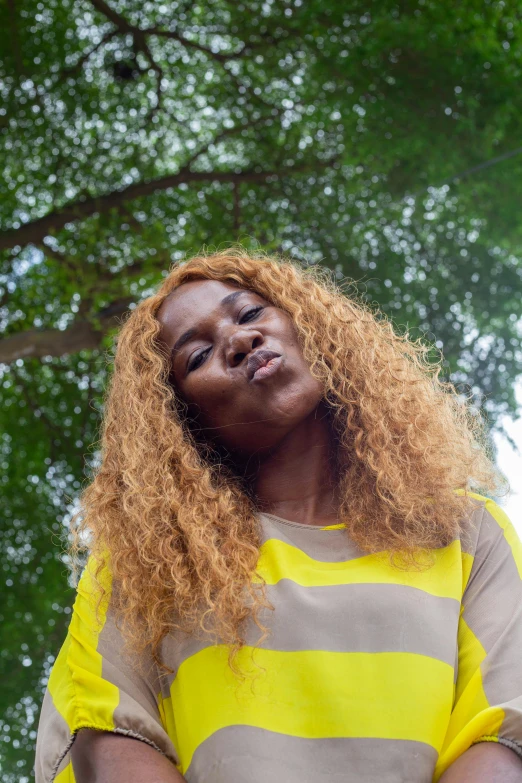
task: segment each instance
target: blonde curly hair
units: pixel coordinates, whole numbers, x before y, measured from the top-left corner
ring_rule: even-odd
[[[186,407],[170,383],[170,359],[159,341],[158,309],[171,292],[190,280],[218,280],[253,290],[292,317],[311,374],[322,383],[336,435],[340,522],[345,522],[348,534],[364,552],[389,551],[414,566],[417,553],[445,545],[463,532],[473,503],[466,490],[492,491],[503,482],[486,451],[483,421],[450,384],[439,381],[440,362],[430,361],[426,344],[397,333],[389,321],[352,295],[346,295],[330,270],[262,254],[249,254],[240,247],[201,255],[175,265],[154,295],[138,303],[119,332],[112,378],[106,399],[101,445],[101,465],[81,496],[80,511],[73,525],[73,556],[77,556],[88,538],[92,557],[100,563],[110,562],[117,612],[133,649],[149,647],[158,662],[161,640],[174,630],[193,633],[210,627],[235,652],[243,645],[244,621],[250,616],[265,636],[266,629],[259,619],[261,607],[268,607],[262,579],[255,576],[261,538],[254,499],[241,478],[194,438],[187,420]]]

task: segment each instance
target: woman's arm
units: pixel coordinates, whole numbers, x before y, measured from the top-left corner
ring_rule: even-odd
[[[185,779],[168,759],[153,748],[142,741],[109,732],[81,729],[72,745],[71,754],[74,773],[77,783],[144,783],[185,783]]]
[[[447,770],[440,778],[439,783],[522,783],[522,761],[515,752],[504,746],[494,742],[482,742],[471,747],[460,756]]]
[[[522,669],[520,651],[522,647],[522,542],[506,514],[494,501],[471,493],[482,504],[482,512],[477,508],[471,527],[461,541],[467,562],[464,571],[468,571],[459,619],[457,676],[453,708],[435,771],[434,781],[448,783],[471,781],[522,781],[522,763],[515,752],[522,748]]]

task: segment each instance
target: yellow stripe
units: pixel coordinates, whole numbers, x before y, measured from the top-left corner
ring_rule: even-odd
[[[99,635],[104,625],[110,596],[111,578],[107,568],[97,577],[107,592],[98,610],[96,586],[93,575],[94,564],[90,560],[80,580],[68,635],[53,668],[49,682],[49,690],[56,708],[68,725],[70,732],[74,732],[78,727],[86,725],[103,730],[114,730],[113,714],[119,702],[119,690],[115,685],[102,678],[102,657],[97,650]]]
[[[68,633],[50,673],[48,688],[55,707],[70,729],[73,721],[73,716],[71,713],[74,707],[74,687],[70,675],[70,671],[67,663],[67,659],[71,642],[71,638]]]
[[[343,529],[345,528],[345,524],[343,523],[338,523],[340,524],[335,524],[327,526],[322,527],[319,529],[324,530]]]
[[[54,778],[54,783],[76,783],[71,762]]]
[[[490,707],[484,692],[480,667],[473,674],[456,705],[452,713],[443,747],[437,763],[433,779],[435,783],[447,768],[478,739],[483,736],[498,737],[498,733],[505,717],[504,709],[496,706]]]
[[[387,553],[378,553],[343,562],[328,562],[316,561],[299,549],[283,541],[276,539],[269,539],[261,546],[257,572],[271,585],[275,584],[285,577],[303,586],[321,586],[347,584],[395,584],[415,587],[436,596],[453,598],[460,601],[462,596],[462,573],[460,541],[456,540],[446,547],[432,551],[434,559],[434,565],[423,571],[403,571],[390,565]]]
[[[457,686],[455,696],[455,703],[459,700],[472,675],[480,666],[482,662],[487,656],[485,649],[466,623],[462,616],[463,607],[462,605],[458,631],[458,647],[459,653]]]
[[[172,741],[174,745],[176,745],[175,738],[176,733],[174,716],[172,708],[172,701],[171,697],[164,698],[160,692],[157,696],[158,709],[161,721],[164,728]]]
[[[176,727],[175,718],[171,697],[164,698],[160,692],[157,696],[158,707],[162,724],[174,746],[176,753],[179,754],[178,748],[179,746]],[[181,773],[181,766],[179,763],[177,767]]]
[[[284,652],[257,648],[252,662],[252,647],[245,647],[238,654],[238,665],[248,676],[242,680],[235,677],[228,665],[228,648],[223,645],[217,645],[200,651],[183,662],[171,687],[172,700],[176,707],[178,745],[183,773],[187,769],[197,747],[219,729],[234,725],[246,725],[294,736],[310,738],[343,737],[373,737],[416,740],[430,744],[438,750],[442,744],[451,709],[453,689],[453,667],[436,659],[409,653],[337,653],[322,651]]]

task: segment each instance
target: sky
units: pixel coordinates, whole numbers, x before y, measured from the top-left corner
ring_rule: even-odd
[[[506,512],[522,540],[522,378],[516,386],[517,401],[521,412],[521,416],[517,421],[507,417],[503,420],[506,430],[518,447],[519,453],[515,452],[507,440],[499,435],[495,435],[494,439],[498,449],[497,464],[508,480],[511,487],[511,494],[505,498],[500,499],[499,503]]]

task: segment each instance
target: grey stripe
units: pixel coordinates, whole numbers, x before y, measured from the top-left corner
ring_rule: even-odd
[[[500,736],[522,743],[522,667],[520,661],[522,646],[522,582],[510,547],[504,536],[504,531],[488,511],[484,510],[477,549],[468,585],[463,598],[463,618],[488,655],[481,665],[483,687],[485,695],[490,705],[501,706],[505,711],[505,718],[499,732]]]
[[[97,651],[102,655],[102,677],[124,691],[132,698],[139,703],[152,715],[157,714],[157,694],[160,690],[156,668],[150,658],[144,654],[138,661],[132,659],[129,650],[125,648],[125,643],[121,632],[116,626],[112,612],[109,608],[104,626],[99,635],[98,640]]]
[[[144,655],[138,668],[125,648],[122,634],[115,624],[113,614],[109,611],[103,628],[99,636],[97,650],[102,656],[102,678],[119,688],[119,702],[114,711],[113,717],[115,728],[121,732],[129,732],[151,743],[159,749],[175,763],[179,761],[171,739],[162,725],[158,707],[157,695],[161,689],[155,666],[150,658]]]
[[[323,530],[314,526],[302,526],[285,522],[266,514],[259,514],[261,525],[261,534],[263,542],[271,538],[275,538],[291,545],[301,550],[310,557],[321,562],[336,562],[349,561],[367,555],[350,538],[345,529]]]
[[[70,750],[69,750],[64,757],[60,763],[56,771],[55,776],[56,777],[63,772],[68,765],[71,761],[71,754]],[[71,738],[71,747],[72,745],[73,740]]]
[[[522,741],[518,740],[514,740],[508,739],[504,737],[498,737],[498,743],[505,746],[510,748],[512,750],[522,759]],[[517,715],[519,721],[521,716]]]
[[[456,641],[455,648],[454,672],[454,683],[455,687],[458,679],[459,667],[459,654],[458,641]]]
[[[443,661],[453,667],[455,662],[460,603],[454,599],[434,596],[414,588],[400,585],[359,584],[313,587],[304,587],[284,578],[275,585],[268,586],[267,595],[276,611],[263,613],[261,618],[272,632],[258,647],[286,651],[319,650],[335,652],[406,652],[424,655]],[[197,639],[186,637],[182,640],[166,639],[162,654],[176,672],[167,679],[170,686],[180,665],[191,656],[214,643],[210,637]],[[257,627],[251,622],[246,629],[246,644],[256,645],[260,635]]]
[[[66,722],[55,707],[50,692],[46,689],[39,720],[36,746],[35,767],[35,783],[49,783],[57,772],[62,770],[64,763],[59,763],[71,743],[71,734]]]
[[[522,642],[522,630],[520,609],[522,598],[522,582],[510,547],[504,536],[503,530],[489,512],[484,510],[479,542],[468,584],[463,597],[463,618],[489,655],[502,635],[504,640],[503,647],[507,653],[510,649],[519,656]]]
[[[460,537],[461,547],[462,552],[469,554],[473,556],[476,550],[482,522],[485,506],[485,502],[473,499],[478,505],[469,516],[464,525],[465,529]]]
[[[374,738],[338,738],[312,739],[295,737],[246,726],[232,726],[217,731],[197,748],[185,777],[188,783],[381,783],[431,783],[438,754],[434,748],[424,743],[406,740],[390,740]]]
[[[499,731],[499,743],[501,738],[518,746],[511,748],[522,757],[522,695],[511,700],[508,704],[501,705],[505,713],[504,720]]]
[[[261,523],[262,541],[272,538],[276,538],[292,545],[303,551],[310,557],[318,561],[329,562],[349,561],[369,554],[359,548],[351,539],[347,531],[343,529],[323,530],[319,527],[302,525],[285,520],[273,515],[262,513],[257,513]],[[463,552],[473,555],[476,548],[484,506],[483,502],[473,501],[478,504],[469,516],[464,525],[465,529],[461,536],[461,548]]]
[[[312,649],[336,652],[406,652],[429,656],[454,666],[456,640],[460,603],[454,599],[437,597],[411,587],[399,585],[359,584],[312,587],[304,587],[285,579],[270,588],[267,595],[277,607],[270,620],[272,634],[261,646],[267,648],[288,651]]]

